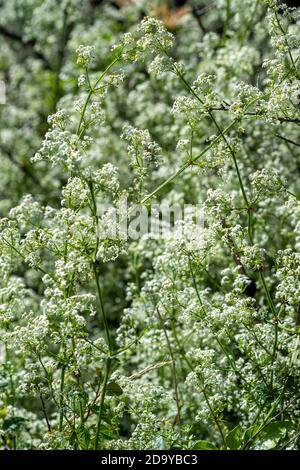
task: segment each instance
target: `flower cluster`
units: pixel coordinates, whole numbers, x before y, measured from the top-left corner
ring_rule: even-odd
[[[64,0],[58,9],[56,0],[30,0],[22,15],[17,0],[13,0],[0,7],[7,28],[0,28],[3,39],[0,79],[7,79],[7,104],[1,108],[0,139],[0,425],[1,445],[7,449],[164,449],[235,449],[299,449],[300,222],[299,185],[299,45],[300,9],[290,9],[278,1],[217,0],[217,8],[206,8],[199,19],[196,8],[189,9],[188,23],[180,20],[187,10],[176,7],[173,0],[158,8],[152,0],[137,2],[92,2]],[[128,237],[122,232],[125,219],[141,224],[136,216],[137,203],[154,232],[138,230],[138,237]],[[173,207],[190,210],[188,218],[179,221],[171,210],[167,221],[162,209]],[[200,209],[201,224],[191,209]]]

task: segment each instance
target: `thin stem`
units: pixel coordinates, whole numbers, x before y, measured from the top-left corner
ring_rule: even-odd
[[[300,147],[300,144],[290,139],[286,138],[286,137],[279,134],[275,134],[275,136],[286,142],[296,146]]]
[[[205,388],[205,386],[203,386],[202,392],[204,396],[206,403],[209,409],[215,423],[221,436],[225,450],[227,447],[227,446],[224,434],[221,426],[218,419],[215,415],[214,411],[212,408],[207,395]],[[198,378],[200,377],[199,374],[197,374]]]
[[[119,61],[120,57],[118,56],[113,60],[98,78],[93,86],[89,91],[87,96],[81,113],[80,120],[77,127],[76,134],[81,137],[81,128],[87,108],[90,100],[94,92],[94,91],[98,85],[113,66]]]
[[[288,49],[288,54],[293,67],[295,72],[295,75],[298,79],[299,77],[299,76],[294,59],[293,58],[290,48],[286,35],[287,34],[283,27],[282,26],[278,17],[277,8],[273,10],[275,11],[274,12],[275,16],[278,26],[284,37],[284,39],[286,46]]]
[[[37,356],[40,363],[47,379],[49,387],[51,397],[53,401],[62,414],[62,415],[66,422],[69,426],[73,433],[79,446],[80,446],[80,443],[77,435],[75,429],[75,425],[73,425],[70,421],[67,416],[64,412],[63,408],[60,403],[56,400],[54,392],[52,385],[52,378],[46,368],[42,360],[41,356],[37,352]]]
[[[209,401],[209,399],[203,382],[203,378],[199,372],[196,372],[190,360],[188,358],[186,354],[185,350],[183,346],[180,342],[177,333],[176,335],[176,331],[174,328],[174,337],[177,344],[181,353],[183,358],[192,372],[195,372],[196,375],[198,379],[202,386],[201,391],[203,393],[205,401],[209,409],[209,410],[219,432],[225,449],[227,448],[225,437],[222,428],[216,415],[215,414],[213,409]]]
[[[98,451],[100,433],[101,431],[101,426],[103,414],[104,404],[109,377],[111,364],[111,359],[109,356],[106,360],[105,367],[104,379],[102,388],[100,405],[97,424],[96,432],[94,449]]]
[[[186,162],[172,175],[160,185],[152,192],[141,200],[142,205],[143,204],[158,193],[160,191],[168,184],[174,180],[188,168],[194,164],[203,156],[217,143],[222,139],[222,135],[220,134],[212,140],[212,141],[207,147],[191,160]],[[238,119],[234,119],[222,132],[224,135],[235,125]]]
[[[77,373],[76,376],[76,380],[78,387],[80,393],[78,399],[79,403],[80,419],[82,425],[84,422],[84,412],[83,405],[81,397],[81,393],[84,392],[84,388],[82,384],[80,382],[80,377]],[[75,356],[76,345],[75,344],[74,337],[72,337],[72,341],[71,339],[72,345],[73,355]]]
[[[277,318],[277,312],[270,294],[267,286],[263,272],[259,271],[259,276],[266,294],[267,301],[270,308],[275,318]]]
[[[241,176],[234,150],[226,137],[225,133],[224,133],[210,109],[208,109],[208,113],[212,121],[229,150],[234,162],[235,167],[238,177],[240,186],[246,206],[249,207],[249,202],[245,190]],[[201,105],[205,105],[203,101],[190,85],[182,74],[174,64],[174,70],[177,75],[182,81],[189,92],[199,101]]]
[[[269,411],[264,419],[262,424],[261,424],[257,430],[249,439],[244,445],[242,450],[244,450],[250,446],[255,440],[260,433],[270,422],[273,414],[284,395],[285,390],[287,382],[284,385],[280,394],[274,402]]]
[[[92,408],[96,403],[97,402],[101,387],[101,376],[99,376],[98,386],[97,387],[96,391],[95,396],[92,402],[88,407],[88,409],[85,416],[84,421],[86,422],[88,419],[92,411]]]
[[[61,433],[63,428],[63,424],[64,410],[63,412],[64,401],[63,390],[64,392],[65,374],[65,366],[63,363],[61,370],[60,389],[60,405],[59,424],[59,430]]]
[[[174,385],[175,397],[177,409],[177,414],[178,422],[180,425],[181,419],[181,409],[178,390],[178,383],[176,369],[176,361],[175,357],[169,338],[164,322],[164,319],[163,319],[158,307],[155,309],[157,310],[157,314],[163,330],[166,340],[168,348],[172,361],[172,365],[173,377]]]
[[[245,189],[243,182],[234,150],[228,141],[224,133],[215,118],[212,112],[208,110],[209,115],[214,124],[228,148],[233,159],[240,187],[246,206],[248,210],[248,232],[250,244],[253,245],[252,230],[252,217],[251,212],[252,208],[249,202]],[[266,284],[264,274],[260,271],[260,278],[267,297],[267,301],[274,316],[276,319],[277,315],[276,310]],[[203,101],[197,94],[186,80],[175,64],[174,68],[175,72],[182,81],[189,92],[203,105]],[[248,103],[247,108],[257,100],[257,98]]]
[[[278,116],[276,119],[280,122],[299,123],[300,123],[300,118],[291,118],[282,116]],[[229,106],[225,107],[226,106],[221,106],[211,107],[210,109],[211,111],[230,112],[230,104],[229,102]],[[253,111],[246,111],[243,116],[256,117],[264,117],[261,113]]]
[[[98,226],[99,220],[97,210],[97,205],[96,198],[94,190],[93,183],[89,181],[88,184],[88,186],[90,190],[92,206],[92,214],[94,219],[96,234],[96,243],[94,253],[94,260],[96,260],[100,239],[99,241]]]
[[[95,277],[97,292],[98,300],[105,331],[106,338],[108,347],[109,347],[110,354],[113,354],[113,350],[111,338],[107,318],[105,312],[102,294],[99,278],[97,271],[96,263],[94,261],[93,265],[94,277]]]
[[[0,238],[12,249],[25,261],[25,256],[11,243],[3,236]],[[43,273],[44,274],[48,274],[44,269],[37,265],[34,268],[34,269]]]
[[[42,410],[44,415],[47,426],[49,432],[53,431],[52,430],[48,417],[43,396],[41,392],[40,394],[40,398],[42,406]]]
[[[226,43],[226,38],[229,26],[229,23],[231,15],[230,4],[230,0],[226,0],[226,16],[224,24],[223,29],[221,40],[221,46],[224,46]]]
[[[229,355],[225,348],[219,339],[216,334],[212,333],[214,337],[221,349],[225,355],[232,369],[236,375],[238,377],[242,380],[247,384],[247,380],[246,380],[237,368],[233,358]],[[190,272],[192,277],[193,283],[194,288],[198,298],[200,305],[206,315],[206,311],[198,289],[194,272],[192,266],[191,260],[189,258],[189,264]]]
[[[251,329],[246,323],[242,322],[243,325],[247,330],[250,334],[255,340],[260,347],[266,352],[268,356],[272,357],[272,354],[259,339],[256,334],[253,328]]]

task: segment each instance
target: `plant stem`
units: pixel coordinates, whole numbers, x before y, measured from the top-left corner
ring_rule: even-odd
[[[111,359],[109,356],[106,360],[105,366],[105,370],[103,383],[101,395],[100,405],[97,424],[95,440],[94,449],[98,451],[100,433],[103,414],[104,403],[106,394],[107,386],[109,378],[111,363]]]
[[[115,64],[119,61],[120,57],[118,56],[109,64],[107,68],[103,71],[94,84],[90,89],[87,96],[82,110],[79,122],[77,128],[76,132],[77,136],[82,137],[81,128],[87,108],[90,100],[93,94],[95,89],[109,71],[114,65]]]
[[[278,119],[277,120],[282,123],[285,122],[292,123],[296,123],[296,124],[300,123],[300,118],[292,118],[281,116],[280,116],[276,118]],[[215,107],[211,107],[210,109],[211,111],[230,112],[230,103],[228,107],[223,106]],[[258,118],[263,117],[263,115],[254,111],[246,111],[243,116],[256,117]]]
[[[288,54],[293,68],[294,69],[296,78],[299,78],[299,75],[297,69],[296,64],[293,58],[291,51],[286,35],[287,34],[283,27],[282,26],[278,17],[277,8],[277,6],[274,10],[276,21],[281,32],[283,34],[285,43],[288,50]]]
[[[217,143],[223,138],[221,134],[214,139],[212,141],[209,145],[196,156],[191,160],[189,160],[182,165],[178,170],[160,185],[151,193],[142,199],[141,204],[143,204],[155,195],[168,184],[174,180],[182,173],[188,168],[194,164],[203,156]],[[225,135],[236,123],[238,119],[235,119],[221,132]]]
[[[40,393],[40,398],[42,406],[42,410],[45,418],[49,433],[50,432],[52,431],[51,427],[48,417],[45,405],[44,399],[42,393]]]
[[[235,152],[228,140],[224,132],[219,125],[212,112],[208,110],[209,115],[213,123],[217,129],[221,137],[224,141],[228,148],[233,159],[240,187],[243,197],[245,203],[248,211],[248,231],[249,241],[252,246],[254,243],[252,233],[252,208],[249,202],[245,189],[241,175],[236,157]],[[263,272],[260,272],[260,277],[266,296],[268,304],[272,312],[275,319],[275,335],[277,338],[278,330],[277,315],[275,307],[267,286]],[[177,75],[182,81],[189,92],[203,105],[204,103],[203,101],[193,89],[175,65],[174,70]],[[255,99],[248,103],[247,107],[248,107],[257,99]]]
[[[62,432],[63,427],[63,423],[64,411],[63,413],[64,399],[63,393],[64,389],[65,373],[65,366],[63,363],[61,370],[60,389],[60,405],[59,424],[59,431]]]
[[[190,360],[188,358],[186,354],[185,350],[183,346],[180,342],[177,333],[176,335],[176,330],[174,327],[174,337],[177,344],[179,348],[180,353],[181,353],[183,358],[192,372],[195,372],[196,375],[200,383],[202,388],[201,391],[203,394],[207,405],[214,421],[219,432],[225,449],[227,448],[227,447],[224,434],[221,426],[217,417],[214,412],[211,405],[210,404],[208,396],[206,392],[204,383],[203,382],[203,378],[199,372],[196,372]]]
[[[109,349],[110,354],[113,354],[113,351],[111,338],[109,330],[109,327],[107,319],[105,312],[102,294],[99,278],[97,271],[96,263],[94,261],[93,265],[94,277],[95,277],[97,292],[98,298],[102,319],[104,326],[107,344]]]

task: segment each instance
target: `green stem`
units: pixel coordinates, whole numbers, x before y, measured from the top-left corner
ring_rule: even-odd
[[[296,146],[300,147],[300,144],[294,141],[287,138],[286,137],[279,134],[276,134],[274,135],[287,143],[289,143]]]
[[[51,427],[47,413],[45,404],[44,399],[42,393],[40,393],[40,398],[42,406],[42,410],[44,415],[47,426],[49,432],[51,432]]]
[[[229,150],[232,156],[237,174],[239,181],[240,186],[246,206],[249,207],[249,203],[243,183],[234,150],[230,144],[224,132],[221,128],[216,119],[214,115],[210,109],[208,109],[208,113],[213,123]],[[174,68],[176,74],[182,81],[189,92],[199,101],[201,105],[205,105],[203,101],[186,80],[185,78],[175,65]]]
[[[259,274],[260,279],[262,283],[264,290],[265,291],[268,304],[273,314],[274,318],[277,318],[277,313],[272,299],[267,286],[263,272],[260,271]]]
[[[224,434],[221,426],[218,419],[215,414],[213,409],[212,408],[210,403],[205,389],[205,385],[204,384],[202,391],[203,394],[207,405],[209,409],[214,421],[221,436],[225,451],[226,450],[227,446]],[[201,380],[199,374],[197,374],[199,380]]]
[[[214,421],[219,432],[225,449],[227,448],[225,437],[222,428],[216,415],[215,414],[213,409],[209,401],[208,395],[207,395],[201,374],[198,372],[196,372],[191,362],[188,358],[186,354],[185,350],[182,344],[181,344],[175,329],[174,327],[174,337],[179,349],[180,353],[181,353],[183,358],[187,364],[191,371],[195,373],[200,383],[202,388],[201,390],[204,396],[205,401],[208,407],[212,417],[213,421]]]
[[[277,8],[276,6],[276,8],[274,11],[275,17],[279,28],[284,37],[284,39],[286,46],[288,49],[288,54],[293,67],[295,72],[295,76],[299,79],[299,75],[297,69],[296,64],[293,58],[288,41],[286,35],[287,34],[285,30],[283,28],[278,17]]]
[[[224,132],[219,125],[214,116],[212,112],[208,110],[209,115],[212,121],[219,132],[219,136],[221,136],[228,148],[233,159],[240,187],[243,197],[245,203],[248,211],[248,232],[250,244],[253,245],[252,228],[252,209],[247,196],[243,182],[234,150],[228,141]],[[277,313],[270,294],[265,281],[264,274],[260,271],[260,278],[264,288],[269,306],[275,318],[277,317]],[[175,72],[182,81],[189,92],[203,105],[203,101],[197,94],[186,80],[180,71],[174,66]],[[248,103],[247,108],[257,100],[255,99]]]
[[[172,362],[172,367],[174,386],[175,398],[177,409],[177,414],[178,422],[180,425],[181,421],[181,409],[178,390],[178,383],[176,369],[176,361],[166,328],[164,322],[164,320],[157,306],[157,314],[163,330],[166,340],[170,356],[171,356]]]
[[[96,263],[94,261],[93,265],[94,277],[95,277],[97,292],[98,299],[101,313],[102,319],[104,326],[107,343],[109,350],[110,354],[113,354],[113,350],[111,338],[107,318],[105,312],[104,305],[101,288],[97,271]]]
[[[98,228],[99,220],[97,210],[97,205],[96,198],[94,190],[93,183],[89,181],[88,186],[90,190],[92,206],[92,214],[94,218],[95,227],[96,233],[96,243],[94,253],[94,260],[96,260],[98,250],[100,241],[98,232],[99,226]]]
[[[246,380],[237,368],[233,357],[230,356],[216,334],[212,333],[219,346],[225,355],[232,369],[236,375],[238,377],[242,380],[247,384],[247,380]],[[202,301],[199,290],[197,285],[195,275],[192,266],[191,260],[189,258],[189,264],[190,272],[192,277],[194,289],[197,295],[198,300],[200,305],[206,315],[206,310]]]
[[[226,38],[229,26],[229,23],[231,15],[230,4],[230,0],[226,0],[226,16],[223,29],[221,40],[221,46],[224,46],[226,43]]]
[[[276,117],[276,118],[279,122],[283,123],[284,122],[300,124],[300,120],[299,118],[295,118],[280,116]],[[231,103],[230,105],[230,103],[226,106],[228,107],[223,106],[213,107],[210,108],[211,111],[230,112]],[[253,111],[245,111],[243,115],[245,116],[258,118],[263,117],[263,114]]]
[[[80,120],[77,127],[76,134],[81,137],[81,128],[87,108],[90,100],[93,94],[95,89],[109,71],[114,65],[115,64],[119,61],[120,57],[118,56],[113,60],[98,78],[95,83],[89,91],[87,96],[81,113]]]
[[[220,134],[202,151],[196,156],[193,159],[186,162],[179,168],[179,170],[172,175],[160,185],[151,193],[142,199],[141,203],[143,204],[155,195],[160,191],[168,184],[174,180],[182,173],[188,168],[194,164],[203,156],[217,143],[222,139],[222,135]],[[221,132],[225,135],[236,123],[239,119],[235,119]]]

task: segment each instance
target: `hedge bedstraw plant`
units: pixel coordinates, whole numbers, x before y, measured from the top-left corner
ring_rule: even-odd
[[[299,39],[300,11],[271,0],[217,0],[198,23],[187,9],[188,21],[170,31],[160,19],[147,15],[138,23],[140,14],[153,13],[153,1],[131,2],[119,9],[123,24],[111,6],[99,6],[106,16],[107,28],[103,37],[106,59],[96,37],[101,27],[95,18],[89,35],[83,34],[84,43],[93,38],[97,46],[78,43],[84,22],[78,15],[79,1],[64,2],[63,36],[70,50],[54,78],[56,101],[46,125],[40,123],[32,133],[32,143],[26,163],[19,164],[31,181],[38,179],[33,194],[19,187],[19,202],[12,196],[1,205],[0,256],[1,283],[0,324],[1,352],[0,377],[0,433],[4,446],[15,449],[291,449],[299,448],[299,360],[300,288],[299,123]],[[205,224],[201,229],[193,220],[183,221],[165,236],[153,237],[146,232],[134,240],[121,235],[115,209],[126,198],[126,217],[138,203],[148,210],[156,203],[203,204]],[[16,123],[11,115],[7,124],[1,124],[1,137],[7,143]],[[32,41],[26,47],[35,47],[31,67],[41,67],[45,57]],[[1,148],[1,164],[9,182],[12,174],[4,165],[5,151]],[[20,158],[17,142],[9,142],[16,158]],[[76,25],[73,36],[68,29],[69,16]],[[37,151],[38,129],[43,135]],[[49,16],[52,8],[55,0],[48,0]],[[33,8],[39,11],[41,2],[35,1]]]

